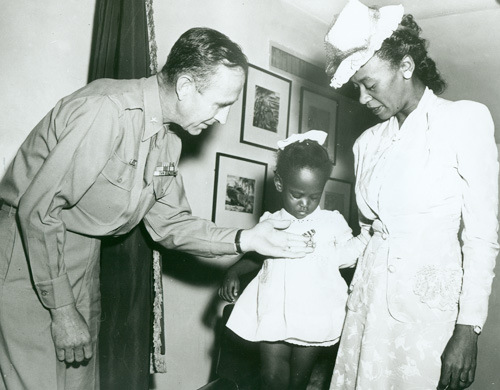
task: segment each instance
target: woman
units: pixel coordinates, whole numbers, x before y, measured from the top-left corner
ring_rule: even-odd
[[[369,8],[355,0],[350,1],[338,17],[326,38],[328,62],[327,71],[332,77],[332,86],[337,88],[349,80],[359,89],[359,100],[383,121],[364,132],[355,144],[356,195],[363,229],[372,229],[372,236],[364,255],[359,261],[350,289],[347,314],[331,389],[459,389],[469,387],[474,380],[478,337],[486,318],[494,265],[498,250],[497,237],[498,167],[491,115],[485,106],[471,101],[452,102],[437,97],[445,85],[426,50],[425,40],[420,37],[420,30],[410,14],[403,16],[403,6],[389,6],[378,9]]]

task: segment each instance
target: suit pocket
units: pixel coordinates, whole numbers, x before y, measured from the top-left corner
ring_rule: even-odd
[[[432,309],[439,309],[443,311],[449,311],[456,310],[458,304],[462,283],[462,270],[455,268],[439,268],[433,265],[428,265],[419,269],[414,278],[414,286],[413,291],[419,298],[420,302],[424,303]]]

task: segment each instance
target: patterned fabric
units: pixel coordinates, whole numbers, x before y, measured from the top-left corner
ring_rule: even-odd
[[[363,235],[353,238],[351,230],[340,213],[318,209],[304,219],[296,219],[283,209],[273,214],[266,213],[260,220],[269,218],[281,220],[291,220],[292,224],[287,230],[293,233],[301,234],[314,230],[315,251],[301,259],[266,259],[259,273],[246,288],[236,303],[227,326],[240,336],[249,341],[286,341],[294,344],[312,346],[326,346],[335,344],[339,338],[345,315],[345,304],[347,297],[347,286],[339,271],[339,267],[352,266],[365,248],[367,240]]]
[[[370,300],[364,303],[358,311],[349,311],[345,323],[331,389],[382,390],[435,390],[440,370],[440,356],[453,331],[454,322],[440,324],[403,323],[394,319],[389,313],[384,289],[379,288],[387,283],[387,274],[384,259],[379,257],[373,267],[372,275],[366,289]]]
[[[150,68],[151,75],[156,74],[158,69],[157,58],[157,47],[155,35],[154,14],[153,0],[145,0],[146,13],[147,19],[148,36]]]
[[[150,356],[150,373],[167,373],[165,356],[166,354],[165,349],[164,320],[163,292],[162,275],[162,260],[161,255],[157,250],[153,250],[153,281],[154,289],[153,312],[153,350]],[[158,69],[157,58],[157,46],[155,36],[154,13],[153,0],[145,0],[146,11],[148,32],[149,54],[150,71],[152,75],[156,74]]]
[[[157,251],[153,249],[153,285],[154,289],[153,312],[153,350],[150,356],[150,373],[167,373],[166,359],[164,345],[164,337],[162,337],[164,326],[164,321],[163,290],[162,279],[161,254]]]

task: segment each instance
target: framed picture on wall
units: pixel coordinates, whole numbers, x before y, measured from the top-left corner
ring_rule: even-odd
[[[332,211],[337,210],[343,215],[347,222],[349,222],[350,212],[351,191],[352,185],[351,183],[346,181],[335,179],[329,179],[326,184],[325,188],[320,204],[321,208],[326,210],[330,210]]]
[[[255,66],[250,64],[249,67],[247,80],[244,86],[243,95],[242,122],[241,129],[240,142],[271,150],[277,150],[276,142],[279,140],[285,139],[288,135],[289,114],[291,91],[291,81],[281,76]]]
[[[317,93],[302,86],[301,91],[299,126],[299,132],[304,133],[310,130],[321,130],[327,132],[328,136],[325,143],[331,159],[334,165],[336,160],[337,117],[338,105],[338,101],[330,97],[323,95]]]
[[[263,212],[263,203],[267,173],[267,164],[262,162],[257,161],[221,153],[217,153],[216,158],[214,191],[212,217],[212,221],[220,226],[229,227],[249,228],[256,224]]]

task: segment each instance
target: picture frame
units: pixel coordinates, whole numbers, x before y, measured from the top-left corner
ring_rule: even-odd
[[[287,138],[288,134],[290,105],[292,81],[286,78],[251,64],[249,64],[248,76],[244,85],[243,94],[242,120],[240,138],[240,142],[262,148],[277,151],[277,141]]]
[[[348,223],[350,219],[350,213],[352,185],[350,182],[337,179],[329,179],[326,184],[320,203],[320,207],[323,209],[332,211],[337,210],[343,215]]]
[[[301,87],[300,109],[299,120],[299,133],[304,133],[310,130],[321,130],[327,132],[328,136],[325,145],[328,151],[331,160],[334,166],[336,161],[336,147],[337,133],[338,111],[339,102],[334,98],[316,92],[305,87]]]
[[[254,226],[258,221],[263,212],[263,205],[267,175],[267,163],[227,154],[223,153],[217,153],[216,158],[214,188],[212,216],[212,221],[219,226],[244,228],[245,229]]]

